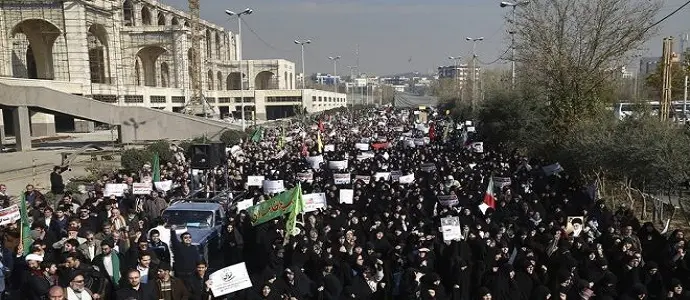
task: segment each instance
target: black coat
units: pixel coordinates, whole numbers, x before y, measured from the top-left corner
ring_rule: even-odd
[[[128,285],[121,288],[117,290],[116,295],[116,300],[126,300],[130,299],[143,300],[156,300],[158,299],[153,289],[152,285],[142,283],[137,290],[133,289],[132,287]]]

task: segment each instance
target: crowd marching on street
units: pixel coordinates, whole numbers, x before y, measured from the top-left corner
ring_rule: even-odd
[[[190,300],[233,299],[329,300],[352,299],[526,300],[537,299],[690,299],[690,259],[683,231],[648,223],[641,224],[628,207],[607,207],[591,185],[579,183],[555,162],[547,162],[483,144],[483,135],[471,121],[454,119],[444,111],[387,108],[330,112],[278,127],[257,127],[249,138],[236,145],[227,145],[228,163],[205,171],[191,170],[189,155],[180,147],[172,146],[174,161],[150,161],[137,173],[104,174],[89,187],[81,186],[78,191],[66,191],[60,175],[67,166],[56,167],[51,175],[53,201],[29,184],[18,201],[10,200],[23,191],[9,191],[0,183],[0,231],[4,242],[0,252],[0,289],[4,300]],[[225,190],[240,198],[225,205],[220,251],[205,254],[192,242],[194,233],[181,231],[167,221],[163,212],[175,201],[198,196],[197,187],[209,198]],[[147,196],[130,193],[134,183],[169,182],[167,188],[157,184]],[[108,192],[108,184],[125,184],[131,189],[119,195]],[[209,264],[214,254],[218,265]],[[216,292],[222,284],[226,292]]]

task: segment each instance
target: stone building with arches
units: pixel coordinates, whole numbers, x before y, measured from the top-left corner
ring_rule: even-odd
[[[181,111],[191,96],[190,59],[194,53],[191,44],[190,17],[188,13],[154,0],[0,0],[0,83],[38,85],[51,89],[122,106],[142,106],[177,112]],[[314,90],[299,90],[294,62],[282,59],[242,60],[237,34],[210,22],[201,19],[201,49],[197,49],[201,59],[201,73],[203,94],[209,104],[217,109],[221,116],[238,118],[244,108],[247,118],[272,119],[290,116],[300,106],[314,112],[347,105],[345,94]],[[36,111],[31,113],[31,135],[42,136],[55,134],[56,117],[59,121],[66,116]],[[73,118],[73,131],[92,131],[93,123]],[[7,124],[0,114],[0,127]]]

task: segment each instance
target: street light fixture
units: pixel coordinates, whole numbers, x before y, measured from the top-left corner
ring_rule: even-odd
[[[336,94],[338,91],[338,83],[336,82],[337,70],[337,61],[342,57],[340,56],[331,56],[327,58],[332,61],[333,61],[334,69],[333,77],[334,91]]]
[[[515,28],[516,24],[516,8],[519,6],[523,6],[528,4],[531,2],[528,0],[519,0],[514,2],[504,1],[500,2],[499,6],[503,8],[508,7],[512,7],[512,17],[513,29],[509,33],[511,36],[511,87],[514,88],[515,86],[516,75],[515,64],[515,39],[514,37],[516,32]]]
[[[304,45],[307,44],[311,44],[311,40],[306,40],[302,41],[298,40],[294,40],[294,43],[301,46],[301,54],[302,74],[302,89],[306,88],[305,87],[305,79],[306,75],[305,70],[304,48]]]
[[[253,13],[253,9],[247,8],[245,10],[239,13],[236,13],[230,10],[225,10],[225,13],[229,16],[237,16],[238,20],[238,37],[237,43],[236,54],[238,61],[240,77],[240,88],[241,110],[241,124],[243,132],[246,128],[245,111],[245,104],[243,90],[244,81],[244,77],[242,67],[242,44],[241,40],[242,36],[241,29],[242,20],[241,19],[242,15],[249,15]]]

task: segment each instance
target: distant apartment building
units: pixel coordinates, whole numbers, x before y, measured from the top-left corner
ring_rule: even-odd
[[[339,84],[341,81],[341,77],[330,74],[317,73],[315,76],[314,80],[318,83],[324,85],[330,85]]]
[[[660,57],[644,57],[640,59],[640,65],[639,74],[640,78],[646,78],[650,74],[654,73],[657,69],[660,62],[662,58]],[[678,53],[673,52],[672,55],[672,63],[677,63],[681,61],[682,56]]]
[[[462,65],[440,66],[438,68],[438,79],[455,79],[459,80],[461,84],[465,82],[470,78],[471,74],[472,68],[466,64],[460,64]],[[475,71],[475,78],[478,80],[480,77],[481,68],[476,66]]]

